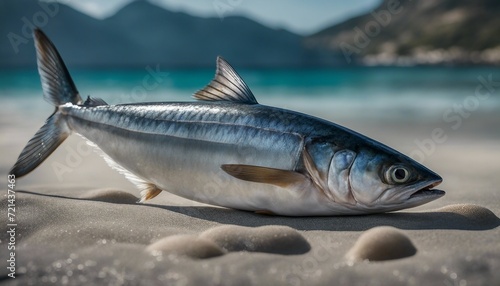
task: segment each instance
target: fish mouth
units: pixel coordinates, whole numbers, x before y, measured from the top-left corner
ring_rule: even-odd
[[[439,177],[430,179],[425,181],[421,181],[403,188],[396,188],[392,189],[393,193],[397,193],[395,195],[385,198],[379,198],[379,203],[377,211],[380,211],[380,205],[386,205],[381,208],[385,211],[395,211],[408,208],[416,207],[435,200],[445,195],[444,190],[434,189],[435,186],[439,185],[443,180]]]
[[[436,181],[428,183],[428,185],[418,189],[412,193],[410,195],[407,200],[431,200],[436,199],[446,194],[444,191],[439,189],[434,189],[432,188],[438,185],[443,181],[441,180],[436,180]]]

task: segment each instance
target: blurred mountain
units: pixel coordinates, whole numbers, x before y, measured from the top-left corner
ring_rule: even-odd
[[[36,26],[41,27],[55,43],[64,58],[73,64],[80,64],[84,63],[102,65],[117,63],[119,57],[125,56],[123,48],[115,49],[115,47],[127,47],[131,44],[122,33],[118,33],[98,20],[81,13],[65,5],[54,3],[47,3],[30,0],[16,0],[12,1],[0,1],[0,33],[2,37],[0,44],[0,66],[33,66],[36,62],[35,51],[31,31]],[[112,47],[107,43],[113,43]]]
[[[135,1],[126,6],[111,17],[103,20],[94,19],[63,4],[39,2],[32,0],[2,0],[0,4],[0,34],[4,37],[0,44],[0,66],[33,66],[35,62],[35,52],[30,31],[34,26],[40,26],[56,45],[68,65],[76,66],[109,67],[143,66],[160,64],[165,67],[186,67],[213,66],[217,55],[221,55],[235,65],[244,66],[273,67],[295,67],[334,64],[341,56],[332,53],[324,54],[302,47],[302,36],[283,30],[275,30],[243,17],[209,18],[194,17],[184,13],[172,12],[154,5],[146,1]]]
[[[278,67],[337,66],[353,64],[374,65],[455,64],[500,64],[500,16],[500,0],[419,0],[385,0],[374,10],[325,29],[305,38],[289,31],[273,29],[244,17],[206,18],[196,17],[183,13],[169,11],[144,0],[135,1],[124,7],[111,17],[101,20],[90,17],[68,6],[55,2],[40,2],[36,0],[0,0],[0,34],[4,38],[0,43],[0,67],[35,66],[35,54],[31,31],[36,26],[41,27],[56,45],[68,65],[84,67],[133,67],[159,64],[163,67],[213,67],[217,55],[221,55],[237,66],[256,67]]]
[[[339,52],[344,54],[346,61],[363,64],[411,65],[416,64],[500,64],[500,0],[443,0],[439,1],[431,0],[421,0],[417,1],[405,0],[398,1],[392,0],[383,0],[377,9],[332,26],[310,36],[305,39],[305,45],[310,48],[320,49],[324,51]]]

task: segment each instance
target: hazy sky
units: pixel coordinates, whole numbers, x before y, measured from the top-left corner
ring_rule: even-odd
[[[374,8],[379,4],[381,0],[356,0],[352,1],[338,0],[317,0],[313,1],[299,0],[148,0],[151,2],[174,11],[181,11],[193,15],[205,17],[213,17],[233,15],[242,15],[274,28],[284,28],[300,34],[309,34],[327,26],[341,21]],[[59,1],[97,18],[104,18],[113,14],[120,8],[133,0],[61,0]]]

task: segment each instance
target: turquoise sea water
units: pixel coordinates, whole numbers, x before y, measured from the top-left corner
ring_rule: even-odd
[[[284,107],[336,112],[347,116],[354,115],[360,116],[371,112],[400,115],[419,114],[425,116],[433,114],[439,116],[444,110],[460,105],[479,111],[500,110],[500,68],[486,67],[460,68],[436,67],[402,67],[396,68],[382,67],[369,67],[365,68],[329,69],[281,70],[239,70],[260,103]],[[210,69],[196,70],[169,70],[156,66],[149,66],[142,69],[122,70],[87,70],[69,69],[82,96],[90,95],[103,98],[110,104],[150,101],[185,101],[192,100],[191,95],[206,84],[213,78],[214,70]],[[37,105],[42,104],[41,97],[42,92],[39,77],[36,69],[28,70],[0,70],[0,100],[5,103],[32,101]]]

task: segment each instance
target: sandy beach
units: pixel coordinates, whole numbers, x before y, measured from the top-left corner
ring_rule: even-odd
[[[423,119],[411,116],[404,120],[375,116],[339,116],[304,107],[303,111],[332,120],[378,140],[406,154],[419,150],[425,153],[424,164],[442,176],[444,181],[439,187],[447,192],[443,198],[416,208],[385,214],[339,217],[280,217],[263,215],[199,204],[164,192],[146,204],[136,204],[140,194],[133,185],[112,169],[77,136],[72,136],[45,162],[38,169],[16,182],[16,275],[16,279],[9,279],[7,267],[9,233],[3,231],[0,236],[1,278],[4,285],[80,284],[121,285],[458,285],[492,285],[500,283],[500,219],[500,147],[498,110],[473,114],[456,131],[439,118]],[[36,131],[51,111],[49,106],[31,111],[29,116],[18,106],[4,102],[4,114],[0,121],[2,153],[0,169],[4,178],[26,142]],[[442,128],[447,138],[425,152],[415,142],[427,142],[435,128]],[[7,191],[2,196],[2,222],[6,224]],[[35,104],[46,104],[40,99]]]
[[[498,1],[400,1],[384,0],[344,1],[235,1],[121,0],[106,1],[4,0],[0,2],[1,33],[0,50],[0,173],[3,192],[0,198],[0,285],[250,285],[267,286],[282,285],[385,286],[389,285],[500,286],[500,26]],[[43,163],[31,171],[71,130],[78,130],[144,181],[142,198],[154,198],[140,204],[141,190],[110,166],[84,138],[73,133]],[[315,121],[267,109],[251,110],[257,103],[309,114],[342,125],[390,147],[386,148]],[[410,205],[443,195],[421,206],[388,213],[328,217],[278,216],[271,214],[325,214],[343,207],[340,211],[394,209]],[[236,109],[223,104],[161,106],[161,102],[181,102],[198,100],[237,100]],[[258,213],[207,205],[180,197],[159,189],[170,189],[188,197],[254,211]],[[426,169],[390,151],[391,147],[421,163]],[[109,108],[103,105],[140,104],[147,102],[156,104]],[[16,179],[9,172],[26,175]],[[36,133],[51,114],[48,124]]]

